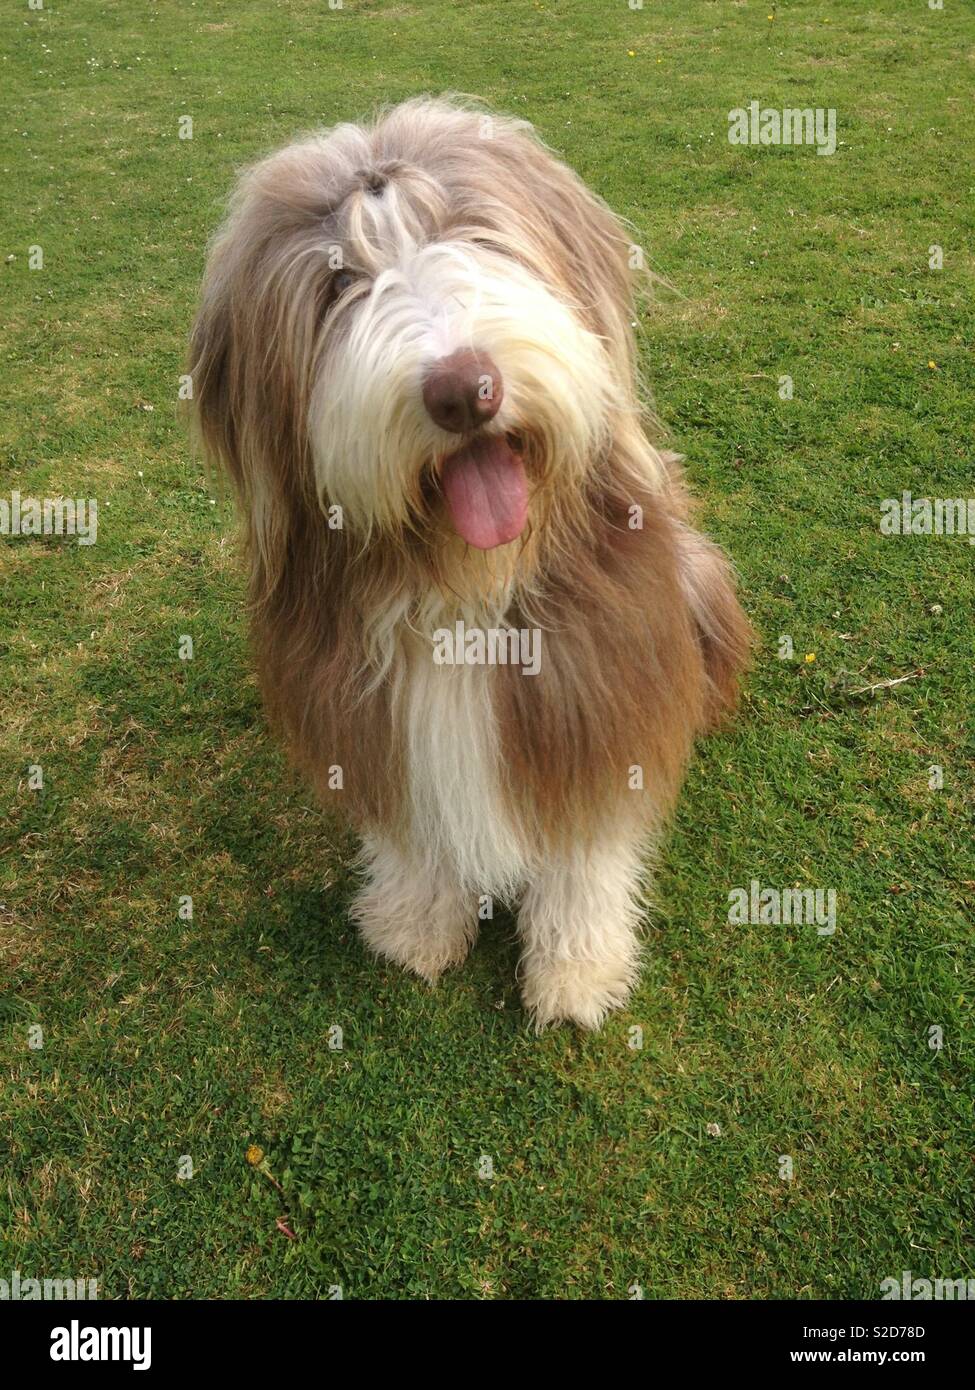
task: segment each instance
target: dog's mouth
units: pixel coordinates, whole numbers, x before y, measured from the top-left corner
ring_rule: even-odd
[[[464,540],[479,549],[489,550],[516,539],[526,527],[528,506],[528,484],[518,435],[510,434],[477,436],[443,460],[440,475],[440,487],[452,525]]]

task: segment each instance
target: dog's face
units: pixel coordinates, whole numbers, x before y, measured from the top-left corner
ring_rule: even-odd
[[[279,542],[294,506],[340,509],[341,525],[366,540],[385,535],[433,546],[450,536],[483,551],[514,543],[582,500],[586,481],[615,434],[636,418],[630,321],[633,311],[628,239],[612,214],[535,139],[526,125],[439,101],[420,100],[395,108],[370,129],[347,125],[288,147],[245,174],[210,259],[193,345],[194,391],[207,445],[226,461],[245,496],[261,550]]]

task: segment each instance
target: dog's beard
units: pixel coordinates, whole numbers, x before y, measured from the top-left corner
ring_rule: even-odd
[[[618,393],[603,344],[541,280],[517,262],[475,243],[435,243],[406,255],[352,292],[325,323],[309,420],[316,476],[323,504],[342,508],[343,524],[367,541],[377,533],[411,536],[435,548],[451,536],[484,551],[521,540],[527,528],[539,526],[557,498],[578,495],[593,461],[607,441]],[[490,355],[502,376],[504,396],[496,415],[482,431],[464,437],[439,428],[426,412],[421,394],[424,375],[435,361],[465,347]]]

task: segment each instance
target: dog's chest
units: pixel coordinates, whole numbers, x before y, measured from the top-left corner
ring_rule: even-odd
[[[411,835],[420,851],[451,867],[468,889],[488,893],[514,892],[524,875],[523,843],[513,823],[502,790],[503,780],[494,696],[496,671],[486,666],[435,666],[428,647],[418,644],[405,657],[401,689]]]

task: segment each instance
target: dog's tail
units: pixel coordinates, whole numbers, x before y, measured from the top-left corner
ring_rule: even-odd
[[[721,549],[706,537],[681,524],[678,534],[681,583],[695,624],[704,659],[709,688],[706,709],[707,728],[712,728],[737,704],[739,676],[748,664],[753,638],[752,630],[738,600],[732,567]]]

